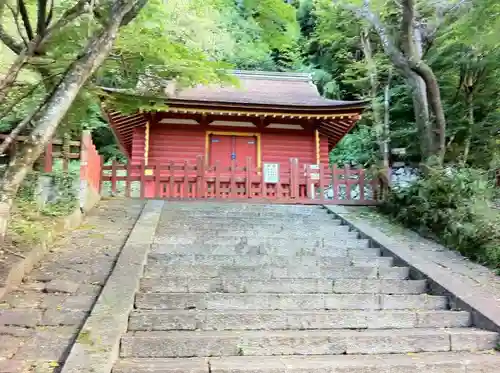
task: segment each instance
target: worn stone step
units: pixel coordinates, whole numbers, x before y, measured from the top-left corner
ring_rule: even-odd
[[[323,245],[334,244],[340,240],[349,240],[358,239],[359,233],[352,231],[341,231],[322,235],[318,235],[313,232],[301,234],[288,233],[288,232],[276,234],[264,232],[258,232],[242,234],[238,233],[232,233],[223,235],[210,233],[202,234],[190,232],[183,234],[177,234],[157,239],[156,243],[169,244],[194,244],[227,245],[235,245],[243,243],[249,245],[258,245],[262,244],[273,245],[293,242],[299,240],[305,244]]]
[[[188,253],[199,254],[226,255],[302,255],[333,256],[348,256],[352,255],[363,256],[380,256],[380,250],[375,248],[368,248],[369,240],[340,240],[335,243],[323,245],[317,245],[317,243],[309,242],[304,243],[300,240],[295,240],[281,243],[271,244],[263,243],[255,246],[244,244],[221,244],[217,245],[196,243],[198,244],[170,244],[154,243],[152,246],[152,252],[157,253],[175,253],[184,254]]]
[[[470,313],[463,311],[425,311],[391,310],[361,311],[357,310],[305,311],[289,311],[277,310],[273,311],[231,310],[218,311],[202,310],[156,311],[136,310],[130,315],[129,326],[129,331],[145,331],[154,330],[158,331],[181,330],[282,330],[349,329],[431,328],[470,327]]]
[[[310,214],[294,214],[266,212],[203,212],[199,213],[195,212],[187,212],[183,213],[177,211],[162,215],[164,219],[172,219],[179,220],[188,219],[195,220],[200,219],[220,220],[253,221],[261,220],[265,221],[278,219],[284,221],[290,221],[297,220],[306,222],[328,222],[334,219],[334,216],[326,213]]]
[[[283,256],[261,255],[215,255],[193,254],[180,254],[150,253],[148,257],[148,264],[153,266],[157,262],[166,265],[170,265],[174,264],[179,265],[215,265],[240,266],[244,265],[251,266],[255,266],[272,265],[277,266],[300,265],[339,266],[347,266],[351,265],[358,266],[371,266],[390,267],[393,263],[393,257],[374,257],[370,255],[366,257],[358,256],[359,252],[355,251],[356,256],[340,256],[336,257],[330,256],[326,257],[318,256]],[[375,253],[378,253],[377,248]]]
[[[324,229],[327,227],[333,227],[342,225],[342,221],[334,219],[320,223],[308,221],[298,221],[293,219],[288,221],[284,221],[281,219],[270,219],[266,221],[239,221],[227,219],[218,221],[206,219],[201,219],[194,221],[189,219],[183,220],[171,220],[163,221],[163,225],[160,225],[160,229],[165,229],[176,230],[193,228],[200,229],[267,229],[312,229]]]
[[[280,279],[259,280],[236,278],[222,278],[200,279],[185,277],[162,277],[158,278],[142,278],[140,288],[142,292],[161,293],[208,293],[212,292],[227,293],[349,293],[357,293],[406,294],[425,294],[426,280],[397,280],[375,279],[346,279],[330,280],[321,278],[315,279],[280,278]]]
[[[170,225],[166,226],[158,231],[161,237],[166,237],[170,235],[185,235],[194,233],[213,236],[218,235],[222,236],[229,235],[247,236],[252,235],[284,235],[289,234],[293,237],[297,236],[328,237],[337,235],[351,231],[350,227],[345,225],[323,225],[312,227],[295,226],[291,229],[285,225],[261,226],[261,225],[252,227],[223,225],[224,226],[213,226],[208,223],[203,226],[198,225],[194,227],[187,223],[180,227],[174,227]]]
[[[304,226],[315,227],[329,225],[341,225],[338,219],[334,219],[331,215],[326,215],[323,217],[314,217],[314,218],[295,216],[252,216],[244,217],[237,215],[230,216],[218,215],[192,216],[179,216],[175,214],[170,217],[164,217],[165,221],[171,223],[175,226],[178,225],[189,224],[195,226],[200,224],[203,225],[208,222],[211,224],[222,224],[233,227],[236,226],[258,226],[262,227],[278,225],[291,226]]]
[[[383,309],[406,310],[442,310],[448,308],[448,298],[444,296],[433,296],[425,294],[419,295],[388,295],[366,294],[291,294],[247,293],[241,294],[227,293],[138,293],[134,302],[137,309],[187,310],[192,309],[207,310],[326,310],[331,309],[374,310]]]
[[[195,265],[166,265],[159,262],[147,264],[145,275],[146,278],[171,277],[181,277],[193,279],[220,278],[270,279],[372,279],[407,279],[409,272],[408,267],[387,267],[365,266],[319,266],[293,265],[280,267],[271,265],[239,266]]]
[[[113,369],[113,373],[179,373],[183,372],[196,373],[311,373],[498,373],[498,366],[500,366],[500,354],[494,352],[486,354],[481,352],[441,352],[437,353],[400,354],[378,355],[350,355],[312,356],[251,356],[200,358],[188,358],[176,359],[168,358],[120,359]]]
[[[243,215],[254,214],[289,215],[311,216],[314,215],[328,215],[328,210],[318,207],[298,209],[296,208],[271,208],[268,206],[248,206],[241,205],[230,208],[223,207],[197,208],[185,208],[179,209],[175,208],[171,208],[164,210],[163,215],[174,214],[239,214]]]
[[[352,354],[376,354],[488,350],[496,347],[498,340],[498,333],[469,328],[432,329],[413,329],[338,330],[274,331],[171,331],[128,332],[121,340],[121,357],[134,357],[141,358],[156,357],[160,358],[169,357],[249,356],[292,355],[329,355]]]

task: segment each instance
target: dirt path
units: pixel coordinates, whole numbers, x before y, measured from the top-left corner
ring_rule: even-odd
[[[57,370],[66,357],[68,349],[86,318],[105,282],[124,243],[143,207],[143,201],[110,200],[102,202],[87,218],[80,228],[62,237],[57,244],[41,263],[39,267],[33,271],[17,291],[12,292],[0,301],[0,373],[20,373],[30,372],[49,373]]]

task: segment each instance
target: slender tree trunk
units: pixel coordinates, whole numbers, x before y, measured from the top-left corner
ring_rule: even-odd
[[[369,29],[367,28],[361,32],[361,42],[365,59],[370,80],[370,94],[372,105],[373,120],[374,128],[379,149],[379,157],[383,167],[386,167],[385,154],[385,148],[386,142],[384,137],[385,133],[384,128],[384,124],[382,118],[382,111],[383,109],[377,97],[379,86],[378,72],[375,61],[373,60],[373,56],[371,44],[369,36]]]
[[[475,125],[474,109],[473,102],[473,95],[472,91],[466,93],[466,100],[468,107],[468,127],[466,137],[464,141],[464,149],[463,156],[461,160],[461,166],[465,166],[467,163],[471,145],[473,133],[473,129]]]
[[[53,136],[57,127],[66,114],[82,87],[107,57],[117,36],[118,31],[124,17],[134,6],[135,0],[119,0],[114,3],[109,16],[108,22],[89,42],[78,58],[71,64],[65,73],[63,78],[53,92],[45,105],[36,114],[33,121],[34,129],[28,141],[16,155],[9,165],[0,184],[0,244],[4,242],[8,223],[13,202],[21,183],[35,162],[43,152],[44,148]]]
[[[389,72],[387,82],[384,91],[384,112],[383,135],[382,158],[384,168],[389,168],[389,154],[390,148],[389,144],[390,138],[390,88],[392,77],[392,68],[389,68]]]

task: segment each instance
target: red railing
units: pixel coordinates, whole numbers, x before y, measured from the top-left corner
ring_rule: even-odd
[[[69,139],[59,139],[55,138],[47,144],[43,156],[43,172],[49,173],[53,171],[54,159],[62,159],[62,168],[65,172],[69,170],[69,164],[71,160],[76,160],[80,158],[80,152],[81,142]],[[16,153],[18,145],[27,140],[28,136],[17,136],[9,146],[9,151],[12,157]],[[0,140],[4,140],[10,136],[7,134],[0,134]]]
[[[80,178],[81,182],[86,182],[89,187],[93,188],[95,192],[99,193],[101,184],[102,164],[103,160],[97,151],[95,146],[93,143],[90,131],[83,131],[81,140],[80,163]]]
[[[128,197],[175,199],[213,199],[236,200],[247,199],[285,203],[308,203],[357,204],[366,205],[378,203],[382,197],[380,181],[371,179],[364,169],[356,169],[348,167],[308,166],[300,169],[298,159],[293,159],[279,171],[279,182],[269,182],[262,168],[254,168],[249,157],[244,166],[239,166],[235,161],[231,167],[221,167],[218,162],[213,167],[207,167],[204,158],[199,156],[195,165],[185,162],[181,164],[170,162],[165,164],[147,165],[143,163],[122,165],[115,162],[108,166],[102,166],[102,179],[101,193],[116,195],[122,194]]]

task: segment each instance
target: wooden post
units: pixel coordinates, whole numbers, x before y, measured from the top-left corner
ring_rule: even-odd
[[[114,195],[116,194],[117,186],[117,179],[116,181],[117,173],[117,163],[115,159],[113,159],[111,167],[111,189],[112,195]]]
[[[130,161],[128,161],[127,164],[126,174],[125,187],[125,196],[128,198],[130,198],[131,194],[131,190],[132,174],[132,165]]]
[[[325,190],[324,185],[325,187],[324,169],[322,165],[320,163],[319,166],[319,185],[320,197],[320,201],[322,201],[323,202],[325,198]]]
[[[170,198],[174,198],[176,197],[175,186],[174,165],[174,161],[170,161],[168,166],[169,176],[169,191],[167,195]]]
[[[220,162],[218,159],[215,163],[215,176],[216,174],[215,182],[215,186],[214,197],[217,198],[221,198],[220,193]]]
[[[261,190],[261,198],[267,198],[267,187],[265,179],[264,168],[263,166],[261,169],[261,186],[260,184]]]
[[[250,199],[251,197],[252,199],[252,171],[253,173],[252,166],[252,158],[247,156],[246,161],[246,197]]]
[[[290,176],[291,198],[295,199],[299,197],[299,176],[298,163],[298,159],[296,158],[291,158],[290,163]]]
[[[155,198],[161,198],[161,165],[158,163],[157,162],[154,166],[154,185],[155,183],[154,194]]]
[[[236,190],[236,179],[235,181],[236,175],[236,162],[234,159],[231,161],[230,180],[230,194],[231,198],[235,198],[237,197]]]
[[[337,200],[338,198],[338,169],[337,164],[333,164],[332,167],[332,181],[333,197],[332,195],[333,200]]]
[[[145,162],[143,159],[140,164],[140,198],[143,199],[145,198],[145,194],[146,178],[145,171],[146,167]]]
[[[345,165],[344,166],[344,178],[346,186],[346,200],[351,200],[351,192],[350,173],[350,168],[347,164]]]
[[[203,156],[197,156],[197,197],[200,198],[206,198],[207,196],[207,189],[205,183],[205,161]]]
[[[188,161],[184,161],[184,168],[183,187],[183,193],[182,197],[185,198],[189,198],[189,180],[188,165],[189,167]]]
[[[52,141],[49,141],[46,147],[44,158],[44,173],[48,173],[52,172],[53,168],[53,146]],[[85,151],[87,151],[88,147],[88,141],[86,141],[84,147],[85,145]]]

